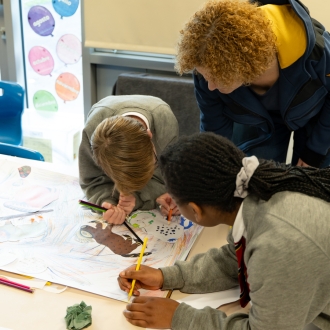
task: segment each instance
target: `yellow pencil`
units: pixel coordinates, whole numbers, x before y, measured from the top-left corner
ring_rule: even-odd
[[[143,244],[138,260],[135,271],[136,270],[137,272],[140,268],[141,263],[148,239],[148,237],[145,237]],[[129,302],[131,297],[133,293],[134,288],[136,280],[134,279],[133,279],[131,288],[128,295],[128,302]]]

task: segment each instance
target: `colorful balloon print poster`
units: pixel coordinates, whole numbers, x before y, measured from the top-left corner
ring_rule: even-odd
[[[35,110],[41,116],[50,116],[48,120],[52,121],[52,116],[73,115],[77,114],[77,120],[83,124],[84,113],[83,108],[82,53],[81,20],[81,0],[21,0],[24,46],[28,104],[28,108]]]

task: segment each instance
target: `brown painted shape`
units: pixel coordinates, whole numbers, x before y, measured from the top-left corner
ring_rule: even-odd
[[[141,244],[137,243],[132,244],[132,239],[125,239],[120,235],[113,233],[112,230],[113,225],[108,225],[103,229],[101,223],[97,223],[95,228],[91,226],[85,225],[87,226],[82,226],[80,230],[83,230],[91,234],[94,239],[95,239],[97,243],[107,246],[110,250],[119,255],[123,255],[128,254],[137,248]]]

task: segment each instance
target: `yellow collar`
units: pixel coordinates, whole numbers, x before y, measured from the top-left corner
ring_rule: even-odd
[[[272,27],[273,31],[277,37],[277,43],[276,43],[278,54],[277,54],[280,67],[283,69],[289,66],[298,60],[305,52],[307,45],[307,37],[305,27],[302,20],[299,18],[290,5],[266,5],[258,7],[258,8],[262,9],[269,20],[272,21]]]

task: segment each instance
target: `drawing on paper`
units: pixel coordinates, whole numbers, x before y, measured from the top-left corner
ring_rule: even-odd
[[[59,193],[56,189],[53,189],[45,186],[37,185],[25,185],[18,188],[15,194],[12,199],[8,201],[3,204],[7,208],[23,212],[34,212],[38,211],[55,200],[58,199]]]
[[[156,209],[151,211],[138,211],[133,213],[128,219],[129,224],[134,228],[138,228],[144,231],[149,235],[154,236],[159,239],[166,242],[173,243],[177,241],[178,239],[184,235],[184,230],[189,228],[194,224],[190,221],[181,216],[173,216],[172,221],[169,223]]]
[[[46,263],[43,260],[32,257],[33,258],[23,258],[19,259],[17,263],[16,268],[20,273],[27,273],[32,274],[41,273],[45,271],[46,271],[47,267]]]
[[[21,178],[26,178],[31,172],[31,167],[29,166],[21,166],[23,167],[19,167],[18,170]]]
[[[132,251],[139,247],[142,244],[136,240],[136,238],[129,235],[119,235],[112,232],[113,225],[98,221],[91,221],[88,225],[84,225],[80,227],[79,234],[83,237],[89,239],[94,239],[98,243],[107,247],[114,253],[123,257],[138,257],[140,254],[131,254]],[[150,252],[145,252],[144,256],[152,254]],[[83,242],[87,242],[86,240]],[[92,225],[95,224],[95,226]]]
[[[127,301],[127,294],[119,289],[117,282],[118,273],[125,268],[136,263],[142,247],[124,225],[117,226],[104,223],[100,215],[80,206],[77,201],[85,198],[76,178],[36,168],[25,168],[25,163],[19,164],[6,160],[0,161],[0,268],[4,270],[34,276],[49,281],[73,287],[123,301]],[[143,258],[143,263],[156,268],[173,265],[176,260],[184,260],[202,228],[179,216],[173,217],[170,225],[157,209],[150,211],[138,211],[132,214],[128,221],[142,241],[148,235],[148,245]],[[146,291],[144,295],[164,296],[167,292],[157,291]],[[15,196],[29,205],[20,208],[11,205],[20,205]],[[21,179],[21,185],[17,184]]]
[[[24,217],[10,221],[0,221],[0,243],[6,242],[10,242],[21,241],[28,238],[39,237],[47,233],[47,225],[46,221],[42,218],[37,217],[37,221],[35,218]]]

